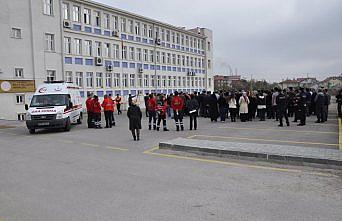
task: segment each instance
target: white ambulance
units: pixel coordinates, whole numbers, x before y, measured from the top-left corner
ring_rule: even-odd
[[[25,105],[25,109],[27,110],[26,119],[26,125],[32,135],[36,129],[51,128],[62,128],[66,131],[70,131],[71,124],[81,124],[82,118],[82,99],[80,95],[79,88],[70,83],[60,82],[54,81],[56,82],[46,82],[38,87],[36,91],[31,100],[30,105]]]

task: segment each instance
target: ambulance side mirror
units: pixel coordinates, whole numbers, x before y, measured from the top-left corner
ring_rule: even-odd
[[[25,104],[25,110],[27,111],[29,109],[28,104]]]
[[[70,100],[69,104],[69,108],[72,109],[73,108],[73,104]]]

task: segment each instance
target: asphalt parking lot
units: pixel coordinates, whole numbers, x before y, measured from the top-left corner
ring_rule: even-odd
[[[117,116],[117,126],[111,129],[88,129],[85,124],[73,127],[70,132],[52,131],[41,131],[31,136],[23,124],[17,124],[12,128],[7,125],[0,130],[0,221],[33,220],[159,220],[319,220],[340,220],[342,216],[342,175],[340,170],[323,169],[301,166],[292,166],[245,160],[224,159],[156,149],[160,141],[167,140],[178,137],[239,142],[248,145],[259,143],[296,146],[338,149],[338,125],[336,116],[331,115],[326,124],[314,124],[315,118],[309,118],[307,127],[298,127],[293,124],[289,127],[278,128],[277,123],[272,120],[261,122],[212,123],[207,119],[199,119],[199,131],[188,131],[188,118],[185,119],[185,132],[175,132],[172,121],[168,119],[169,132],[143,130],[141,142],[134,142],[129,134],[127,116]],[[146,128],[147,122],[144,117],[143,124]]]

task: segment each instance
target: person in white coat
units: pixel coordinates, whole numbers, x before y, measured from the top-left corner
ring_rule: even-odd
[[[250,101],[249,100],[246,92],[243,92],[243,93],[239,100],[240,108],[240,118],[242,122],[246,122],[248,118],[248,105]]]

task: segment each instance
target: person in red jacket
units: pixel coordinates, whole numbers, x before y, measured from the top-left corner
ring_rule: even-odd
[[[112,128],[113,119],[114,103],[112,99],[106,95],[105,94],[104,99],[101,105],[104,110],[106,124],[106,128]]]
[[[151,95],[150,93],[149,98],[147,101],[147,107],[146,107],[148,111],[149,119],[149,130],[151,130],[152,126],[152,119],[153,121],[153,130],[156,130],[156,107],[157,105],[156,100],[153,95],[152,93]]]
[[[97,128],[101,129],[102,128],[101,125],[101,106],[98,99],[98,96],[94,95],[94,98],[92,102],[93,115],[94,119],[95,122],[93,123],[95,124],[94,127]]]
[[[174,94],[174,97],[172,98],[171,105],[172,110],[173,108],[174,114],[174,118],[176,126],[177,131],[179,131],[179,126],[183,132],[184,128],[183,121],[183,111],[184,102],[182,98],[178,96],[180,95],[178,94],[177,90]]]
[[[160,100],[157,103],[156,111],[158,115],[157,127],[157,131],[159,131],[160,127],[160,124],[162,120],[163,122],[163,131],[170,131],[167,129],[166,120],[166,116],[167,102],[164,96],[161,96]]]
[[[93,100],[91,92],[90,94],[89,92],[87,98],[86,102],[87,116],[88,114],[87,122],[88,128],[93,128],[94,126],[92,120],[93,122],[93,113],[92,102]]]

